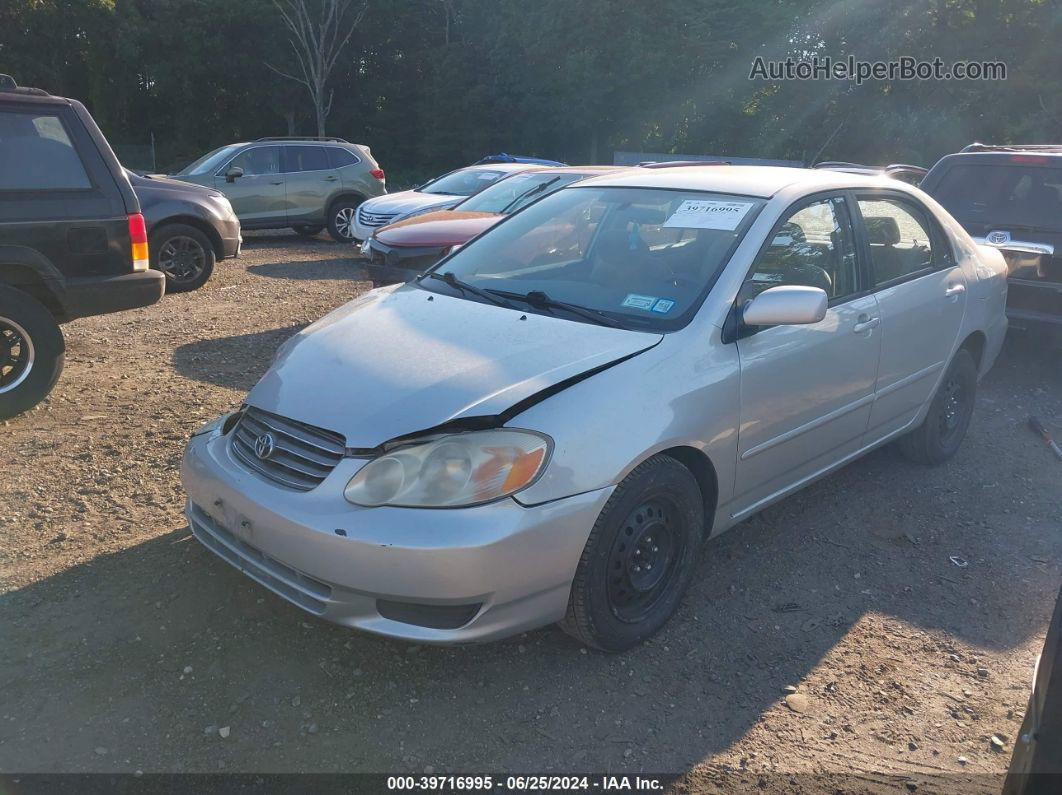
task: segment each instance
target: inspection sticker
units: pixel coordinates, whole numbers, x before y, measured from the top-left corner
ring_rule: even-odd
[[[656,297],[633,294],[627,294],[620,306],[645,310],[650,310],[658,300]]]
[[[708,229],[732,231],[736,228],[753,205],[747,202],[707,200],[685,200],[662,226],[668,227]]]
[[[661,298],[655,302],[655,303],[652,307],[651,311],[655,313],[669,313],[676,303],[673,299]]]

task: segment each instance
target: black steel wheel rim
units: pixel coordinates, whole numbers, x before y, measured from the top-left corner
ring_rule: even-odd
[[[941,440],[947,443],[958,431],[962,423],[963,415],[966,410],[966,391],[958,379],[951,377],[943,384],[941,396],[942,400],[938,420],[938,428]]]
[[[609,553],[608,561],[606,595],[612,614],[623,622],[636,623],[642,620],[666,597],[677,578],[679,563],[683,556],[686,540],[684,521],[676,504],[661,497],[653,497],[636,506],[623,521]]]
[[[33,367],[35,352],[32,340],[23,328],[12,320],[0,317],[0,394],[12,391],[26,380]]]
[[[182,235],[178,235],[167,239],[160,248],[157,262],[159,269],[176,282],[184,283],[193,281],[201,275],[205,266],[206,254],[201,244],[194,238]]]

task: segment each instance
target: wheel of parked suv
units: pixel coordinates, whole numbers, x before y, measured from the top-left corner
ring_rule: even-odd
[[[65,347],[63,336],[53,316],[41,303],[22,291],[0,286],[0,419],[7,419],[31,408],[47,396],[57,381],[63,368]]]
[[[335,241],[348,243],[354,241],[354,221],[357,208],[360,204],[360,200],[351,198],[338,199],[330,208],[328,218],[328,230],[330,235]]]
[[[293,227],[294,231],[299,235],[305,237],[312,237],[317,235],[324,229],[323,225],[302,225]]]
[[[152,267],[166,275],[166,292],[182,292],[198,289],[210,278],[215,264],[215,254],[212,244],[203,232],[196,228],[185,224],[167,224],[153,231],[150,241],[150,254]]]
[[[577,568],[562,628],[585,644],[604,651],[617,652],[636,645],[660,629],[676,609],[692,575],[702,537],[704,519],[702,494],[692,473],[672,457],[657,455],[638,466],[617,486],[592,529]]]
[[[977,383],[977,369],[973,358],[969,351],[962,349],[957,352],[942,381],[933,399],[925,419],[921,425],[898,440],[897,445],[902,454],[915,462],[936,465],[946,461],[955,455],[966,433],[974,407]]]

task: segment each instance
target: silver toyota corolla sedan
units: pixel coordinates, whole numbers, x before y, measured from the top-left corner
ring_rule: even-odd
[[[1005,263],[998,251],[977,246],[938,204],[916,189],[884,177],[782,168],[705,166],[638,169],[592,179],[558,191],[494,226],[411,284],[371,291],[336,310],[287,341],[242,408],[198,430],[188,445],[182,469],[190,528],[204,545],[266,587],[315,615],[352,627],[419,642],[458,643],[497,638],[554,622],[592,647],[618,652],[642,640],[666,623],[690,581],[703,541],[879,445],[895,440],[914,461],[936,465],[956,453],[970,421],[978,378],[991,367],[1005,335]]]

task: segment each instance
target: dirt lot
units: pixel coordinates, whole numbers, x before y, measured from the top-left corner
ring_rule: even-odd
[[[983,385],[969,437],[955,460],[941,469],[916,468],[883,449],[742,525],[706,547],[698,578],[678,615],[657,639],[620,657],[589,653],[553,627],[484,648],[409,647],[321,623],[257,586],[199,547],[185,528],[177,469],[185,438],[198,424],[234,406],[265,369],[278,343],[303,325],[368,288],[346,247],[280,235],[250,237],[243,258],[221,264],[211,282],[197,294],[168,296],[156,307],[69,324],[66,373],[50,399],[36,410],[0,426],[0,638],[0,771],[478,771],[527,770],[692,771],[690,781],[706,783],[728,775],[755,783],[758,774],[853,770],[871,781],[897,773],[921,782],[944,772],[963,773],[963,788],[992,790],[1007,765],[1025,707],[1032,668],[1062,573],[1061,464],[1023,425],[1031,411],[1062,432],[1062,368],[1057,360],[1013,341]],[[783,703],[788,684],[807,697],[802,712]],[[1006,740],[1002,753],[989,747],[993,733]]]

